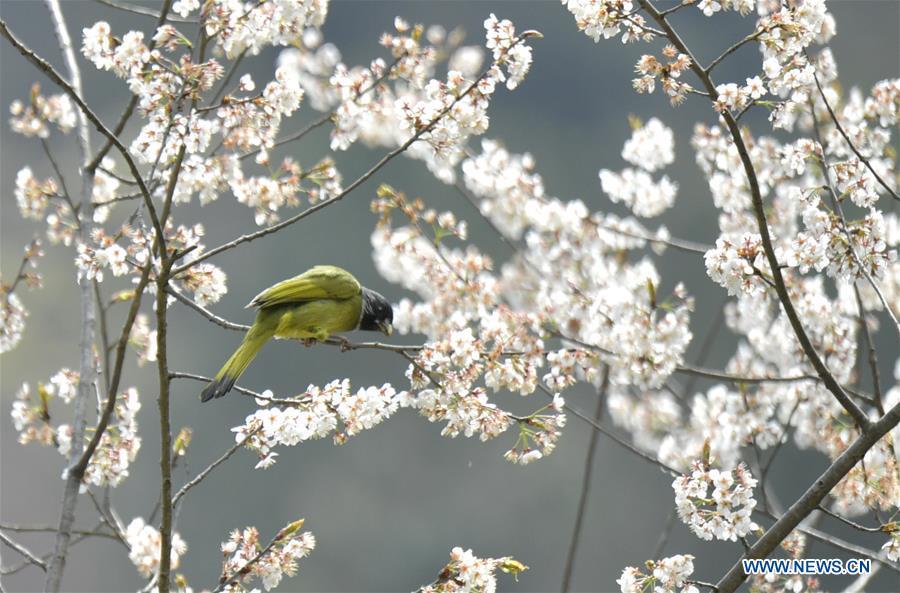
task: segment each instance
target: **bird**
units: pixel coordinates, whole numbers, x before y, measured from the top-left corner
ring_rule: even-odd
[[[378,331],[390,336],[393,330],[393,310],[390,303],[379,293],[362,286],[350,272],[334,265],[317,265],[299,275],[277,283],[256,295],[245,308],[258,308],[255,321],[245,335],[241,344],[201,393],[202,403],[226,395],[266,342],[271,338],[298,339],[309,345],[317,341],[323,341],[339,332],[355,330]]]

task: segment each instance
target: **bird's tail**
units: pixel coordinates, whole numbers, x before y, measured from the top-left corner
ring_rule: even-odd
[[[273,332],[254,326],[249,330],[240,346],[232,355],[201,394],[201,401],[205,402],[226,395],[232,388],[237,380],[245,370],[268,339],[273,336]]]

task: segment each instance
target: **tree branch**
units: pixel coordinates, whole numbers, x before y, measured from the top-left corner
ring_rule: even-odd
[[[72,424],[71,447],[68,457],[67,472],[60,509],[60,515],[53,553],[46,568],[45,591],[59,592],[74,523],[81,476],[75,469],[77,461],[82,455],[89,406],[96,383],[97,373],[94,357],[96,315],[92,281],[82,274],[78,280],[80,307],[79,366],[79,377]],[[66,86],[73,98],[82,96],[81,76],[66,23],[58,0],[46,0],[57,41],[65,62],[71,82],[66,84],[57,73],[53,72]],[[93,175],[82,175],[82,193],[79,211],[73,211],[73,216],[78,223],[79,239],[82,243],[90,242],[93,225],[93,208],[91,201],[93,190]],[[77,135],[79,163],[83,166],[88,160],[90,153],[90,136],[85,112],[81,111],[78,115]]]
[[[819,506],[822,501],[830,492],[863,457],[872,446],[900,422],[900,403],[884,415],[881,419],[871,425],[868,431],[862,434],[835,460],[805,492],[764,534],[743,556],[742,559],[765,559],[800,523],[803,519]],[[746,579],[740,559],[717,583],[720,593],[733,593]]]
[[[172,439],[170,422],[169,409],[170,384],[167,355],[167,318],[166,309],[167,293],[165,289],[171,268],[172,260],[164,256],[162,272],[157,280],[156,313],[157,329],[157,361],[159,388],[158,403],[160,418],[160,457],[162,518],[160,529],[161,544],[158,575],[158,593],[168,593],[170,585],[172,511],[171,456]]]
[[[726,108],[721,115],[727,126],[742,163],[749,185],[753,208],[760,234],[763,247],[771,272],[778,298],[802,349],[826,387],[835,397],[864,433],[868,428],[870,423],[866,415],[850,398],[821,359],[807,334],[790,298],[781,270],[770,234],[763,201],[755,169],[740,130],[732,114]],[[680,52],[686,54],[691,60],[690,68],[701,81],[709,94],[711,101],[717,101],[718,95],[715,85],[710,76],[697,62],[690,50],[664,17],[656,9],[650,0],[639,0],[640,5],[665,31],[668,39]]]

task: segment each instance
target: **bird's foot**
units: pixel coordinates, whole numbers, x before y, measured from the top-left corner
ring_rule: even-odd
[[[317,341],[315,338],[304,338],[300,340],[304,345],[306,347],[310,347],[314,345]]]
[[[353,344],[348,338],[338,335],[333,336],[333,338],[339,342],[341,352],[346,352],[353,349]]]

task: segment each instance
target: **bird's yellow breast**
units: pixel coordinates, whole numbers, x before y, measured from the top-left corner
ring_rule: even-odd
[[[297,305],[288,305],[272,309],[271,314],[277,318],[275,333],[275,338],[298,339],[310,339],[325,340],[330,336],[340,332],[350,331],[356,328],[359,322],[362,303],[360,295],[347,299],[327,299],[315,300]]]

